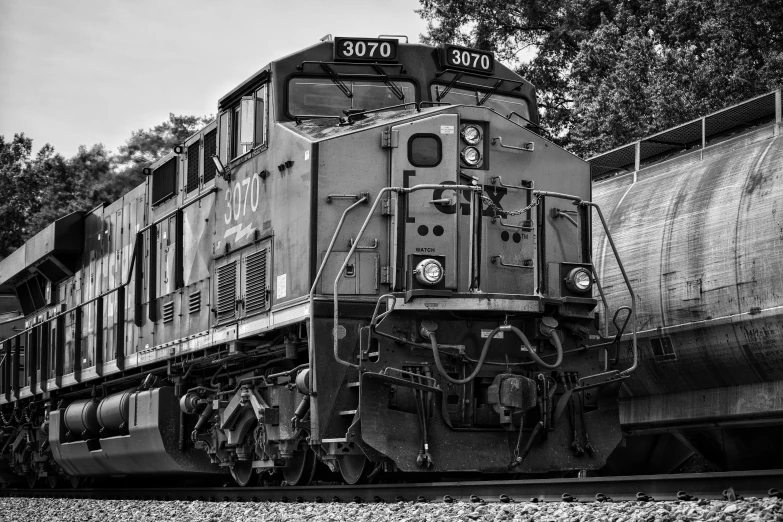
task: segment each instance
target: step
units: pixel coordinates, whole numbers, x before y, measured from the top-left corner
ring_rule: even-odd
[[[355,415],[357,411],[358,410],[354,409],[352,410],[343,410],[339,411],[339,415],[347,416],[348,415]]]
[[[360,386],[360,384],[357,380],[357,382],[349,382],[346,384],[346,388],[355,388]]]
[[[321,443],[343,443],[347,442],[347,440],[344,436],[343,438],[335,438],[323,439],[322,438]]]

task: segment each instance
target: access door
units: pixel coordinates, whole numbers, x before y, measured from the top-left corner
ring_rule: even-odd
[[[405,290],[415,263],[423,257],[432,257],[443,264],[445,289],[456,290],[459,274],[457,258],[459,250],[457,227],[457,210],[461,196],[447,187],[458,183],[458,115],[444,114],[410,122],[392,127],[387,134],[392,156],[391,186],[411,187],[423,184],[442,185],[442,189],[422,190],[405,195],[393,194],[391,199],[392,217],[392,246],[390,256],[392,288],[396,290]]]

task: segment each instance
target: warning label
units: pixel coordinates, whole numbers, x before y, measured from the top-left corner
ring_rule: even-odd
[[[442,125],[440,128],[440,133],[443,134],[454,134],[455,128],[454,126],[446,125]]]
[[[493,331],[490,329],[481,329],[481,338],[488,338],[490,334]],[[493,340],[496,339],[503,339],[504,337],[504,331],[500,331],[493,336]]]

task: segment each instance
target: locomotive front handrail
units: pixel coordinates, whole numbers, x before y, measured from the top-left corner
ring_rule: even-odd
[[[356,250],[373,250],[377,248],[379,244],[379,242],[378,238],[374,238],[372,243],[371,245],[361,246],[356,246]],[[350,238],[349,241],[349,246],[353,246],[357,241],[354,240],[354,238]]]
[[[497,144],[503,148],[521,151],[528,152],[534,152],[534,142],[523,143],[522,147],[519,147],[508,145],[503,144],[502,137],[493,137],[491,141],[493,145]]]
[[[579,378],[580,384],[585,378],[595,379],[596,377],[607,376],[614,378],[625,378],[637,368],[638,364],[637,327],[636,304],[636,296],[634,292],[628,276],[623,265],[607,224],[599,205],[593,202],[583,200],[577,196],[562,193],[537,190],[533,192],[533,196],[542,198],[547,197],[551,197],[569,200],[575,205],[595,208],[601,221],[607,239],[611,247],[624,281],[631,297],[632,333],[631,335],[633,356],[633,363],[630,367],[618,373],[615,371],[606,372],[587,377]],[[606,301],[604,297],[603,292],[600,288],[600,283],[597,282],[603,301],[606,307]],[[595,272],[593,268],[594,277]]]
[[[490,178],[490,183],[507,189],[526,190],[533,190],[534,186],[534,182],[531,180],[520,180],[520,185],[507,185],[502,182],[502,176],[494,176]],[[504,146],[501,141],[501,146]],[[494,139],[500,139],[499,137]]]
[[[531,223],[531,225],[515,225],[503,222],[502,218],[501,218],[496,215],[491,218],[491,222],[494,224],[497,220],[502,227],[515,229],[519,229],[527,231],[533,231],[532,221],[528,220],[523,221],[523,223]]]
[[[521,265],[503,262],[502,255],[496,255],[491,257],[490,261],[493,263],[499,262],[501,266],[513,268],[531,269],[535,268],[533,266],[532,260],[525,260],[522,262],[529,262],[529,264],[525,264]]]
[[[326,203],[332,203],[332,199],[352,199],[355,201],[362,199],[366,203],[369,199],[369,192],[361,192],[358,194],[329,194],[326,198]]]
[[[349,261],[354,254],[358,246],[358,242],[362,237],[375,211],[384,195],[391,192],[395,192],[399,194],[406,194],[421,190],[432,190],[443,189],[445,185],[437,184],[423,184],[412,187],[385,187],[379,192],[362,225],[351,248],[336,275],[333,287],[333,308],[334,312],[333,316],[334,320],[333,325],[333,354],[336,361],[340,364],[358,369],[359,365],[352,363],[341,358],[339,354],[339,339],[337,328],[339,319],[338,288],[339,281],[345,271]],[[448,190],[464,190],[474,192],[482,191],[481,187],[469,185],[449,185]],[[360,204],[358,202],[353,205]]]

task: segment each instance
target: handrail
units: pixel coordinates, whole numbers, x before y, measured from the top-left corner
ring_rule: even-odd
[[[333,299],[334,319],[332,332],[333,340],[333,351],[335,360],[340,364],[358,369],[359,365],[347,361],[340,358],[339,353],[339,339],[337,335],[337,328],[339,319],[338,300],[338,284],[347,266],[350,259],[354,254],[365,231],[370,221],[382,198],[386,193],[393,192],[400,194],[406,194],[421,190],[433,189],[433,190],[446,188],[450,190],[465,190],[474,192],[478,192],[482,190],[480,187],[471,185],[454,185],[428,184],[421,184],[410,188],[402,187],[385,187],[380,190],[361,227],[352,246],[340,268],[334,280],[333,293]]]
[[[601,376],[612,375],[618,378],[623,378],[628,375],[636,369],[638,365],[637,326],[636,303],[636,297],[629,279],[621,260],[607,223],[602,213],[599,205],[593,202],[583,200],[577,196],[555,192],[543,191],[537,190],[533,192],[533,197],[551,197],[569,200],[575,205],[595,208],[598,214],[608,241],[611,247],[627,288],[631,297],[632,332],[633,362],[630,368],[625,369],[618,373],[615,371],[606,372],[578,379],[580,383],[587,378],[593,379]],[[606,307],[606,301],[601,290],[602,297]]]
[[[309,301],[312,301],[315,291],[337,239],[337,237],[345,221],[347,214],[359,206],[366,203],[369,199],[369,193],[362,193],[358,200],[345,209],[338,223],[332,238],[316,275],[309,293]],[[308,342],[308,360],[314,362],[314,342]],[[315,392],[315,371],[311,371],[309,375],[309,389]],[[311,332],[314,326],[311,322]],[[316,369],[315,364],[311,368]]]
[[[309,293],[309,298],[312,299],[316,289],[316,287],[321,277],[329,256],[330,256],[338,235],[344,223],[347,214],[363,203],[366,203],[369,198],[369,193],[363,193],[363,195],[354,203],[345,209],[338,223],[334,233],[315,278]]]
[[[631,298],[632,332],[633,358],[632,366],[620,372],[620,376],[628,375],[636,369],[638,364],[637,329],[636,296],[631,285],[630,280],[618,253],[607,223],[603,215],[599,205],[593,202],[581,202],[580,205],[587,207],[593,207],[597,211],[607,238],[611,247],[627,288],[630,294]]]

